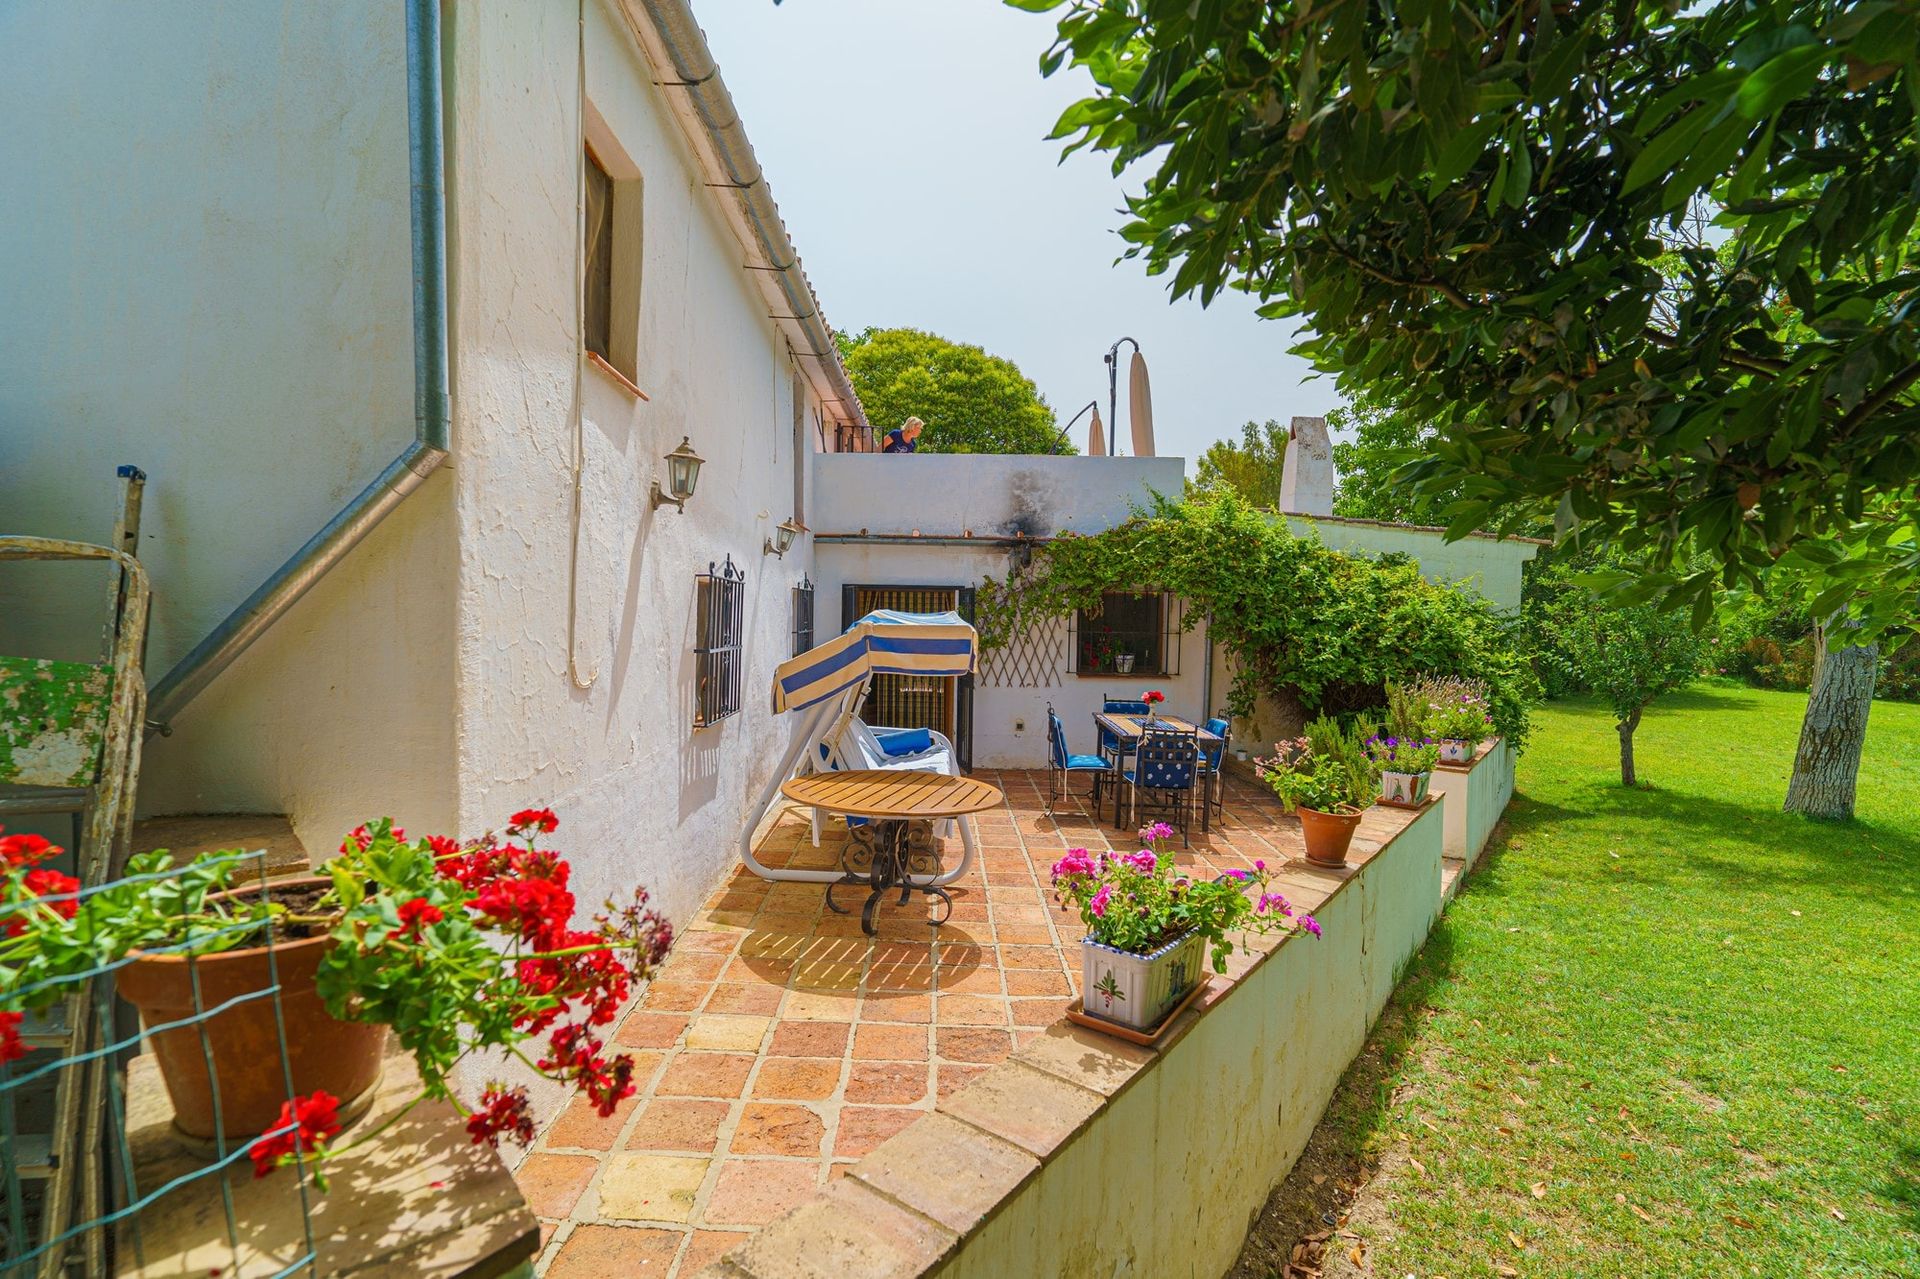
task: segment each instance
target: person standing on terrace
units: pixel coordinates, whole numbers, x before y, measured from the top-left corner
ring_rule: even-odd
[[[901,453],[914,453],[917,449],[917,440],[924,428],[924,422],[916,416],[911,416],[900,427],[888,433],[881,451],[888,454]]]

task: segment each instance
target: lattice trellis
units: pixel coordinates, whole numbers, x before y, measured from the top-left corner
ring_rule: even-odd
[[[1055,617],[1023,629],[1003,646],[982,652],[979,683],[986,687],[1031,688],[1050,687],[1059,685],[1065,649],[1066,618]]]

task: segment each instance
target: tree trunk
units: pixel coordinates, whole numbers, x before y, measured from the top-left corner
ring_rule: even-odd
[[[1636,785],[1636,776],[1633,745],[1633,735],[1642,717],[1642,709],[1636,708],[1627,719],[1618,722],[1617,729],[1620,745],[1620,764],[1622,785],[1630,787]]]
[[[1854,811],[1856,784],[1878,665],[1878,644],[1829,649],[1826,626],[1815,628],[1815,669],[1784,809],[1826,819],[1851,819]]]

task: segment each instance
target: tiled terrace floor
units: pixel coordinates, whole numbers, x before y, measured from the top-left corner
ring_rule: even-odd
[[[930,929],[923,906],[884,899],[877,939],[862,936],[858,916],[829,913],[821,884],[767,883],[740,867],[682,932],[663,970],[621,1021],[615,1038],[636,1055],[639,1093],[604,1120],[578,1097],[545,1131],[516,1176],[545,1229],[540,1271],[552,1278],[690,1275],[814,1193],[882,1142],[1059,1018],[1077,992],[1079,920],[1052,902],[1046,870],[1067,847],[1138,847],[1131,837],[1069,802],[1054,819],[1043,815],[1045,773],[981,772],[1007,793],[1005,806],[977,818],[979,860],[955,886],[951,920]],[[1316,909],[1344,876],[1300,861],[1299,825],[1262,792],[1233,781],[1224,818],[1182,854],[1182,864],[1209,875],[1260,860],[1283,865],[1280,889],[1304,909]],[[845,835],[836,821],[815,850],[802,814],[788,813],[764,836],[758,855],[769,865],[835,867]],[[1354,843],[1357,862],[1404,826],[1407,814],[1375,808]],[[945,842],[943,858],[959,857],[956,837]]]

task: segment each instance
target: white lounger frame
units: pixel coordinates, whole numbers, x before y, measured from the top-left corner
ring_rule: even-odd
[[[779,787],[790,778],[818,771],[819,745],[829,742],[837,743],[866,692],[866,680],[845,692],[799,711],[802,727],[753,807],[739,843],[740,857],[749,870],[765,880],[786,882],[835,883],[846,878],[841,870],[768,867],[754,858],[753,841],[762,821],[775,805],[784,802]],[[957,818],[962,842],[962,857],[952,869],[935,876],[908,876],[914,887],[941,887],[953,882],[965,874],[976,856],[975,836],[971,818]],[[813,810],[813,842],[818,843],[820,809]]]

